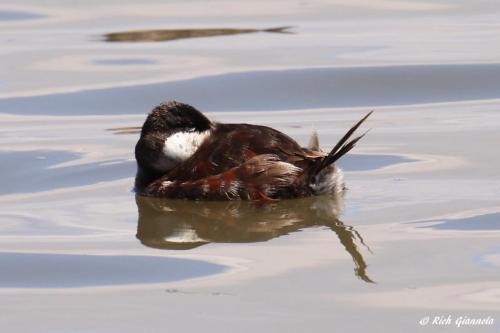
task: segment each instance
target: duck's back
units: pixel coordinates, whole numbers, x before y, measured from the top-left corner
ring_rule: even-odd
[[[216,124],[210,136],[208,136],[195,153],[188,159],[168,173],[168,179],[174,181],[181,181],[194,180],[221,173],[229,169],[240,165],[251,158],[258,155],[265,154],[272,154],[278,156],[280,160],[297,165],[303,164],[307,157],[313,157],[314,153],[301,148],[297,142],[288,136],[278,131],[268,127],[248,124]]]

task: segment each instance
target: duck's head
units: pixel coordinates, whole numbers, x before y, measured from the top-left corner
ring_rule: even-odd
[[[162,176],[171,170],[180,163],[190,157],[209,134],[213,125],[211,121],[207,118],[198,110],[190,105],[174,101],[171,101],[161,104],[153,109],[148,115],[142,127],[140,138],[135,147],[135,155],[138,167],[138,171],[136,179],[136,189],[140,189],[156,179]]]
[[[194,132],[192,131],[202,132],[211,128],[212,124],[209,119],[204,116],[199,110],[190,105],[174,101],[168,101],[157,106],[148,114],[147,118],[142,127],[141,134],[141,138],[152,133],[160,133],[167,136],[180,132]]]

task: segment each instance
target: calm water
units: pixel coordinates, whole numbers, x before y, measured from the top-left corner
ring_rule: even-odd
[[[173,258],[162,258],[151,256],[126,256],[84,255],[50,254],[16,253],[2,253],[0,256],[3,272],[0,282],[0,288],[64,288],[131,284],[150,283],[159,283],[180,280],[224,272],[224,266],[199,261]]]
[[[316,1],[200,2],[67,1],[53,0],[45,2],[0,3],[1,72],[0,92],[0,327],[7,332],[57,332],[226,331],[236,326],[247,332],[414,332],[422,330],[441,332],[496,332],[500,326],[500,248],[500,160],[494,144],[500,140],[500,43],[500,4],[488,1]],[[191,202],[134,197],[132,190],[135,167],[133,148],[146,113],[159,102],[173,98],[195,105],[217,121],[255,123],[275,127],[306,145],[314,128],[319,132],[321,148],[329,150],[349,126],[371,109],[376,111],[367,124],[372,130],[351,154],[340,161],[349,189],[344,197],[318,197],[285,201],[263,207],[244,202]],[[457,328],[454,320],[460,317],[494,319],[492,324]],[[451,324],[432,324],[435,316],[452,317]]]

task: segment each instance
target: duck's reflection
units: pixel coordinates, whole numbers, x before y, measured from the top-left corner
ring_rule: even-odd
[[[352,258],[354,263],[356,276],[366,282],[372,282],[366,272],[367,265],[356,243],[365,245],[359,233],[351,227],[343,224],[338,218],[342,203],[342,199],[327,196],[303,198],[294,200],[283,200],[271,205],[257,206],[247,201],[217,202],[200,202],[160,199],[137,196],[136,201],[138,206],[139,216],[137,238],[145,245],[153,248],[183,250],[190,249],[210,243],[238,243],[267,241],[271,239],[307,228],[324,226],[335,232],[344,248]]]

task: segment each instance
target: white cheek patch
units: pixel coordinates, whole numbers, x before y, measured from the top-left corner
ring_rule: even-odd
[[[210,130],[202,132],[179,132],[168,137],[165,141],[163,151],[166,156],[170,159],[176,161],[183,161],[187,159],[193,155],[197,150],[202,143],[210,134]]]

